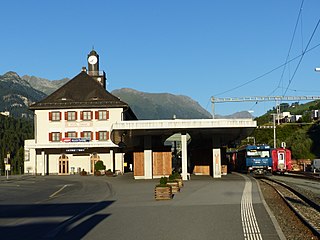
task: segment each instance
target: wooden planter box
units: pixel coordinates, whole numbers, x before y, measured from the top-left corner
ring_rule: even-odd
[[[179,192],[180,190],[179,183],[176,181],[172,182],[168,182],[166,183],[172,187],[172,192],[173,194]]]
[[[168,200],[172,199],[172,190],[171,186],[162,187],[156,186],[155,189],[155,199],[158,200]]]
[[[183,187],[183,181],[180,177],[179,179],[175,179],[175,181],[177,181],[180,189],[181,188]]]

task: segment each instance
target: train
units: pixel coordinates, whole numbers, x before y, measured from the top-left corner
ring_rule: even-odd
[[[291,150],[284,148],[272,148],[268,145],[264,144],[262,145],[247,145],[243,146],[236,150],[227,152],[227,156],[229,159],[229,165],[230,169],[236,171],[250,174],[254,176],[263,176],[272,175],[273,173],[277,173],[284,174],[292,169],[291,154]]]
[[[232,169],[239,172],[248,173],[254,176],[260,176],[271,175],[273,166],[272,161],[271,147],[268,145],[245,145],[236,150],[232,152],[229,152],[231,161]]]
[[[273,165],[272,169],[273,173],[278,173],[283,174],[292,170],[291,152],[289,149],[280,147],[282,148],[276,148],[272,149],[272,155]]]

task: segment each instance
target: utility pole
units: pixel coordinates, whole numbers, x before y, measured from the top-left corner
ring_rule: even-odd
[[[274,142],[274,148],[276,148],[276,131],[275,116],[278,114],[272,114],[273,118],[273,128]]]

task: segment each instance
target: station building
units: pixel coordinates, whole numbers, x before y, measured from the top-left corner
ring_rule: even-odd
[[[106,73],[99,70],[99,55],[93,49],[88,55],[88,69],[83,67],[80,73],[63,86],[43,100],[30,106],[30,108],[34,113],[34,133],[35,139],[25,140],[25,173],[40,175],[63,175],[76,174],[83,170],[90,174],[94,174],[94,165],[96,161],[101,160],[107,168],[114,172],[133,171],[135,179],[146,179],[157,178],[170,175],[174,168],[180,170],[182,177],[186,180],[191,173],[221,177],[221,160],[223,163],[225,146],[248,136],[256,126],[256,122],[251,119],[188,119],[158,120],[138,120],[130,106],[106,90]]]

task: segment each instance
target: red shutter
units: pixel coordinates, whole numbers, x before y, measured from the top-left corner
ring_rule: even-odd
[[[109,111],[106,111],[106,118],[108,121],[109,117]]]
[[[78,132],[75,132],[75,137],[78,138]]]
[[[65,138],[69,137],[68,136],[68,132],[65,132]]]
[[[99,132],[96,132],[96,140],[99,140]]]
[[[99,111],[95,111],[95,119],[97,119],[98,121],[99,117]]]
[[[80,137],[83,138],[84,136],[84,132],[80,132]]]
[[[62,134],[61,131],[59,135],[61,136],[59,136],[59,140],[62,141]]]
[[[106,140],[109,140],[109,131],[107,131],[106,134]]]
[[[93,140],[93,132],[91,132],[91,140]]]
[[[59,120],[61,120],[61,116],[62,118],[61,113],[61,112],[59,112]]]
[[[51,143],[52,139],[52,133],[49,133],[49,140]]]
[[[93,118],[93,111],[90,111],[90,120],[94,119]]]
[[[77,112],[75,112],[75,120],[77,120]]]
[[[52,112],[49,112],[49,121],[52,121]]]
[[[83,111],[81,111],[80,114],[80,120],[83,120]]]
[[[68,112],[65,112],[65,120],[68,120]]]

